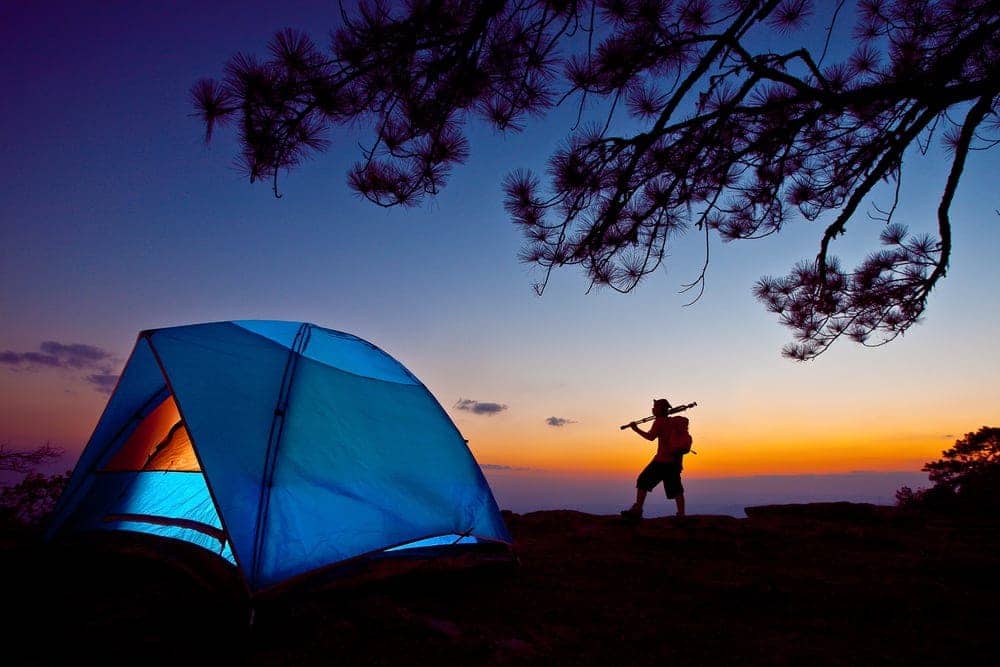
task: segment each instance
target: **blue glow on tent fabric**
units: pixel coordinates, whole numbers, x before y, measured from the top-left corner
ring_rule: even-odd
[[[222,543],[210,536],[198,531],[175,526],[167,526],[123,520],[106,522],[101,528],[109,530],[121,530],[147,534],[184,541],[203,548],[223,558],[231,564],[236,565],[236,561],[228,542]]]
[[[386,549],[387,552],[402,551],[409,549],[417,549],[427,547],[447,546],[459,544],[475,544],[481,542],[476,537],[451,534],[433,537]]]

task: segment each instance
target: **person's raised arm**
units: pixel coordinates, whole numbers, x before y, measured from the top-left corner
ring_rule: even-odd
[[[658,435],[658,425],[660,420],[654,420],[654,421],[652,426],[648,432],[644,431],[638,427],[637,422],[631,422],[629,425],[631,429],[643,437],[648,440],[654,440]]]

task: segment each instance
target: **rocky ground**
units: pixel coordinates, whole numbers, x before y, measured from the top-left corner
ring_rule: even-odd
[[[838,503],[747,508],[748,519],[715,516],[649,519],[631,525],[616,517],[557,511],[505,515],[515,541],[517,562],[411,564],[393,576],[364,577],[258,603],[253,624],[229,574],[175,555],[154,561],[135,550],[81,544],[50,546],[8,536],[0,549],[8,664],[165,663],[265,665],[404,664],[727,665],[923,665],[978,664],[995,659],[1000,560],[1000,519],[953,518],[900,513],[892,508]]]

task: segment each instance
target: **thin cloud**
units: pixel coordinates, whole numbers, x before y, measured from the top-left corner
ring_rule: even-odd
[[[120,375],[107,371],[102,371],[87,376],[86,381],[102,393],[110,394],[116,385]]]
[[[491,402],[483,402],[470,399],[460,399],[455,403],[454,408],[459,410],[468,411],[480,415],[493,416],[508,409],[508,405]]]
[[[569,424],[573,424],[578,423],[577,421],[565,418],[552,416],[546,419],[547,424],[552,427],[562,427]]]
[[[42,352],[57,358],[67,367],[80,369],[91,368],[108,361],[112,358],[111,353],[95,346],[76,343],[72,344],[62,344],[55,341],[45,341],[39,346]]]
[[[37,351],[18,352],[10,350],[0,351],[0,366],[5,366],[16,371],[34,372],[45,369],[59,369],[88,372],[81,378],[102,393],[111,393],[119,377],[113,370],[113,366],[120,362],[109,352],[96,346],[77,343],[62,343],[55,341],[42,341]]]
[[[488,464],[480,464],[481,469],[499,471],[524,471],[531,470],[531,468],[497,464]]]
[[[35,367],[39,366],[58,367],[61,365],[59,359],[52,355],[44,354],[37,352],[29,352],[19,353],[8,350],[0,352],[0,364],[13,367]]]
[[[112,356],[109,352],[95,346],[75,343],[71,344],[64,344],[54,341],[43,341],[39,347],[39,351],[22,352],[20,353],[9,350],[0,352],[0,364],[9,366],[30,368],[40,366],[61,368],[82,369],[97,368],[111,360]]]

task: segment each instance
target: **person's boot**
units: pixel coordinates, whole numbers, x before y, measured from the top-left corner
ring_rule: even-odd
[[[634,504],[629,508],[620,512],[621,516],[627,519],[637,520],[642,518],[642,508],[635,504]]]

